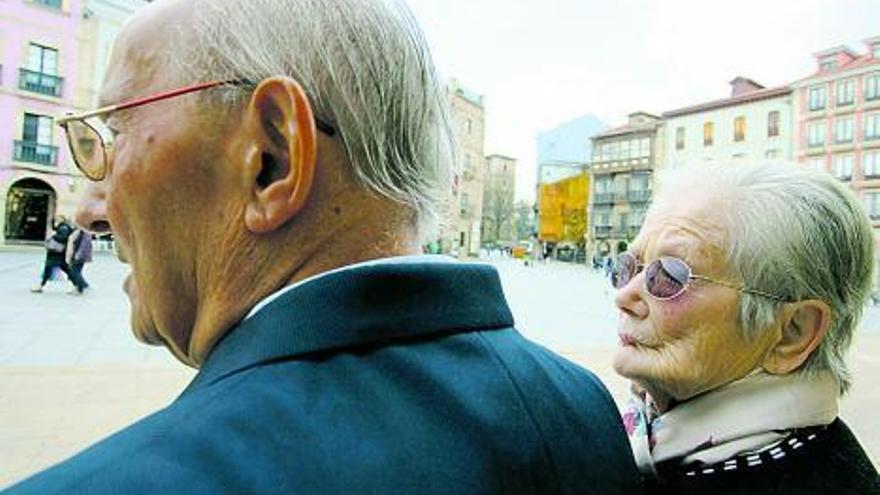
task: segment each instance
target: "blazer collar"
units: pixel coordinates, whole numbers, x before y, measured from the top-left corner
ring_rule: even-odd
[[[209,384],[238,371],[269,361],[316,353],[398,341],[513,326],[513,319],[504,297],[497,271],[489,265],[464,263],[389,263],[361,266],[320,277],[281,295],[257,313],[238,324],[217,344],[200,371],[184,393]]]

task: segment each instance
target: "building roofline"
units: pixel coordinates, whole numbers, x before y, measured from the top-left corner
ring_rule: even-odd
[[[665,118],[677,117],[690,114],[713,110],[770,99],[790,94],[793,90],[788,86],[781,86],[773,88],[759,90],[750,92],[733,97],[711,101],[665,112],[661,115]]]
[[[847,54],[855,58],[859,56],[855,52],[845,45],[839,45],[834,47],[819,51],[814,53],[813,56],[817,58],[822,58],[842,52]]]

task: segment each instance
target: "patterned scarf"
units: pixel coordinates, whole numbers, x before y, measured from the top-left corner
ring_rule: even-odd
[[[643,392],[633,394],[624,409],[623,419],[636,462],[642,473],[656,475],[655,464],[679,458],[681,464],[700,463],[713,464],[743,453],[758,451],[775,444],[785,438],[791,429],[830,424],[838,415],[838,386],[829,373],[809,377],[799,373],[783,375],[771,375],[758,370],[740,379],[676,405],[665,413],[659,414],[650,396]]]

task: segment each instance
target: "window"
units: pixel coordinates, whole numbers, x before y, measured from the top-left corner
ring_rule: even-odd
[[[880,191],[866,191],[863,198],[864,202],[865,208],[868,214],[872,220],[880,218]]]
[[[620,230],[624,230],[628,229],[629,223],[629,214],[627,213],[620,213],[618,217],[618,226]]]
[[[611,188],[612,182],[609,178],[604,178],[596,181],[596,193],[606,193],[610,192]]]
[[[851,154],[834,155],[834,175],[840,179],[848,180],[852,177],[853,159],[853,155]]]
[[[863,152],[863,171],[866,178],[880,177],[880,151],[873,150]]]
[[[809,110],[813,111],[825,109],[827,98],[827,91],[825,86],[817,86],[809,89]]]
[[[642,173],[638,173],[633,175],[629,182],[629,187],[630,191],[643,191],[648,190],[649,186],[650,175]]]
[[[835,143],[848,143],[853,141],[853,118],[844,118],[836,120],[835,125]]]
[[[770,149],[772,150],[768,150],[765,154],[766,159],[775,159],[779,158],[780,154],[779,150],[775,149]]]
[[[467,216],[469,211],[469,207],[468,196],[466,193],[462,193],[460,197],[460,212],[461,216]]]
[[[866,114],[865,119],[865,127],[864,136],[865,140],[880,139],[880,112],[876,112],[871,114]]]
[[[678,127],[676,130],[676,150],[683,150],[685,145],[685,127]]]
[[[34,72],[53,76],[57,75],[57,50],[40,45],[32,43],[29,46],[28,69]]]
[[[734,119],[734,141],[739,142],[744,141],[746,136],[746,120],[744,116],[739,116]]]
[[[22,142],[48,145],[52,145],[52,129],[53,117],[43,116],[26,113],[24,117],[24,125],[22,131]]]
[[[876,59],[880,59],[880,43],[879,43],[872,45],[872,57]]]
[[[780,130],[779,131],[780,111],[772,111],[768,113],[768,137],[775,137],[779,136]]]
[[[836,88],[836,102],[837,106],[843,106],[853,104],[855,100],[855,79],[848,79],[837,83]]]
[[[651,156],[651,138],[642,138],[639,143],[640,153],[640,157],[646,158]]]
[[[809,124],[807,131],[807,142],[809,147],[820,147],[824,146],[825,138],[825,126],[824,122],[817,122]]]
[[[708,147],[713,145],[714,141],[714,124],[711,122],[705,122],[703,128],[703,134],[704,132],[703,140],[704,146]]]
[[[832,57],[824,59],[823,59],[820,64],[821,70],[824,71],[831,70],[837,67],[837,61]]]
[[[621,141],[620,144],[620,158],[623,160],[628,160],[630,157],[630,151],[631,147],[629,141]]]
[[[880,73],[876,73],[866,76],[865,80],[864,97],[865,100],[874,100],[880,98]]]
[[[612,161],[618,160],[620,155],[620,146],[619,142],[608,143],[608,155],[609,153],[608,159]]]
[[[817,171],[826,171],[825,161],[825,157],[813,157],[808,161],[808,166]]]

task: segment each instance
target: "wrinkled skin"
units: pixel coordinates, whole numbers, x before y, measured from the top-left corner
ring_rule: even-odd
[[[617,292],[614,302],[620,311],[618,330],[620,345],[613,362],[615,371],[649,393],[661,409],[740,378],[761,365],[774,344],[772,332],[751,340],[744,336],[738,321],[739,290],[695,279],[683,294],[673,300],[661,301],[647,293],[643,271]],[[678,257],[690,265],[694,273],[715,279],[735,282],[725,259],[726,230],[718,211],[725,206],[720,199],[698,194],[693,196],[657,204],[630,249],[640,263],[646,264],[662,256]]]

